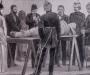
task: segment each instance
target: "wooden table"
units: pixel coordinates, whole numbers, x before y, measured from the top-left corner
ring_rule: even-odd
[[[27,50],[27,54],[25,59],[24,66],[22,72],[22,74],[20,75],[25,75],[26,70],[27,66],[28,59],[29,57],[30,49],[32,48],[35,54],[34,44],[33,46],[33,40],[36,40],[41,38],[31,37],[27,37],[29,38],[7,38],[7,42],[10,43],[28,43],[29,45]],[[60,39],[61,40],[72,40],[72,46],[70,59],[69,66],[68,70],[70,70],[71,65],[72,67],[73,54],[74,50],[76,51],[77,61],[78,61],[79,69],[81,68],[80,58],[79,55],[79,51],[76,38],[79,36],[77,35],[68,35],[70,36],[66,35],[65,36],[61,36]],[[75,49],[74,48],[75,46]]]
[[[29,37],[25,38],[7,38],[7,42],[10,43],[27,43],[28,45],[27,53],[25,59],[24,66],[23,67],[22,74],[20,75],[25,75],[26,70],[29,57],[30,53],[30,49],[32,49],[32,50],[35,55],[35,50],[33,42],[33,40],[39,40],[41,38],[37,37]]]
[[[65,41],[70,40],[72,40],[72,45],[70,58],[68,71],[69,71],[71,66],[72,66],[73,59],[73,55],[74,51],[75,50],[76,54],[79,67],[79,71],[81,68],[81,64],[80,59],[78,46],[76,38],[79,36],[77,35],[63,35],[65,36],[61,36],[60,39],[61,40],[67,40]],[[76,49],[74,49],[74,48],[75,48]]]

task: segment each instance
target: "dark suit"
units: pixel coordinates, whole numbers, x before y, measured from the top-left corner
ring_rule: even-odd
[[[15,31],[19,31],[20,29],[18,16],[14,15],[11,13],[7,15],[6,16],[7,30],[8,34],[10,37],[10,32]],[[8,52],[8,66],[10,66],[14,63],[15,53],[16,47],[16,43],[11,43],[9,44],[10,48]]]
[[[85,28],[88,29],[90,28],[90,15],[88,15],[85,22]]]
[[[33,20],[33,14],[31,13],[27,15],[26,20],[26,24],[29,25],[29,29],[30,29],[37,26],[36,22]],[[39,17],[40,19],[40,15],[36,13],[36,17]]]
[[[82,65],[83,67],[84,60],[84,56],[83,43],[83,39],[81,31],[81,29],[85,27],[85,15],[83,13],[79,12],[75,12],[70,14],[70,19],[69,19],[71,24],[72,22],[76,23],[76,32],[79,36],[78,38],[77,36],[78,48],[79,46],[80,59]],[[74,54],[75,54],[75,53],[74,52]]]
[[[60,27],[59,23],[59,19],[56,13],[50,12],[47,13],[42,16],[41,15],[41,20],[39,26],[39,32],[41,39],[41,45],[44,46],[44,44],[45,44],[48,37],[50,33],[50,31],[51,29],[47,27],[54,27],[52,34],[49,40],[48,41],[46,48],[45,46],[44,48],[41,55],[40,63],[39,63],[36,75],[40,75],[41,70],[41,66],[44,59],[44,57],[46,54],[47,46],[50,46],[50,51],[49,49],[50,53],[49,67],[49,73],[52,73],[53,72],[54,64],[55,53],[56,51],[55,52],[57,44],[57,39],[59,39]]]
[[[90,15],[88,15],[85,22],[85,30],[86,30],[90,31]],[[86,46],[87,45],[90,45],[90,32],[86,33],[85,34],[85,38],[87,38],[85,41]]]

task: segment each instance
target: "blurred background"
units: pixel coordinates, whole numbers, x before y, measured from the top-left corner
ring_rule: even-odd
[[[25,13],[29,13],[31,8],[31,5],[34,3],[38,5],[38,13],[43,14],[44,12],[43,8],[43,4],[45,0],[2,0],[5,8],[4,9],[4,14],[8,14],[10,11],[10,7],[12,4],[16,4],[18,7],[18,11],[21,10],[23,10],[27,12]],[[57,6],[61,4],[65,6],[65,11],[68,16],[72,11],[73,13],[73,2],[76,0],[47,0],[53,4],[53,11],[56,12],[57,12]],[[87,15],[86,6],[87,3],[90,2],[90,0],[78,0],[81,2],[82,6],[82,10],[81,11]]]

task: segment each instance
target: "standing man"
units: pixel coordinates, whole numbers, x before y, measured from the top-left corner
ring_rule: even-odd
[[[11,8],[11,13],[7,15],[6,14],[6,18],[7,28],[8,36],[12,36],[9,34],[14,31],[19,31],[20,30],[19,21],[17,14],[17,6],[16,5],[12,5]],[[17,43],[9,43],[10,47],[10,50],[8,52],[8,67],[15,66],[16,65],[14,61],[15,56],[16,44]]]
[[[64,20],[68,25],[69,22],[69,17],[64,13],[65,9],[63,5],[59,5],[58,8],[58,13],[59,19],[60,21]],[[62,64],[65,65],[66,65],[66,41],[65,40],[61,40],[62,52]],[[59,58],[57,56],[56,59],[57,60],[56,63],[60,62],[59,61]],[[58,56],[59,51],[60,52],[58,48],[56,56],[57,54]]]
[[[88,4],[86,6],[87,12],[88,14],[86,18],[85,26],[86,30],[89,30],[90,28],[90,2],[88,2]]]
[[[37,8],[38,9],[36,4],[32,4],[31,9],[31,13],[28,14],[26,18],[26,22],[28,26],[29,24],[29,29],[33,28],[34,27],[38,26],[38,21],[39,23],[40,16],[37,12]]]
[[[44,46],[47,40],[47,39],[50,35],[49,36],[51,29],[50,28],[54,27],[54,30],[52,32],[52,34],[49,40],[48,39],[48,43],[46,44],[48,45],[43,48],[41,55],[41,59],[40,57],[39,62],[37,66],[37,70],[35,70],[34,75],[40,75],[42,64],[44,59],[44,55],[45,56],[47,51],[45,50],[47,50],[47,46],[48,46],[50,46],[50,51],[49,49],[50,54],[49,67],[49,75],[53,75],[54,63],[55,54],[56,50],[56,47],[57,43],[56,45],[57,41],[56,38],[60,39],[59,38],[60,29],[59,24],[59,19],[57,15],[57,14],[52,12],[52,4],[46,1],[44,5],[44,9],[46,12],[47,13],[41,16],[41,20],[39,26],[39,33],[41,38],[41,42],[42,48]],[[53,34],[54,31],[56,33]]]
[[[36,4],[32,4],[31,9],[31,13],[28,14],[26,18],[26,24],[29,25],[29,29],[34,28],[32,27],[37,27],[40,19],[40,16],[37,12],[37,5]],[[37,54],[38,47],[39,41],[40,40],[34,40],[35,52],[35,56],[32,50],[32,53],[31,51],[32,64],[32,68],[36,67],[35,66],[35,57]]]
[[[75,24],[76,22],[76,34],[80,36],[77,37],[78,47],[79,47],[80,59],[82,67],[83,67],[84,60],[84,56],[83,43],[82,30],[84,27],[85,20],[85,16],[81,11],[80,13],[81,7],[81,3],[78,1],[74,2],[74,6],[73,4],[74,8],[74,12],[70,14],[70,23],[74,22]],[[74,52],[74,54],[75,54],[75,53]]]
[[[90,2],[88,2],[86,6],[86,7],[88,14],[86,18],[85,25],[85,30],[90,30]],[[87,43],[89,43],[90,41],[89,42],[90,37],[90,33],[86,33],[86,35],[88,38]]]

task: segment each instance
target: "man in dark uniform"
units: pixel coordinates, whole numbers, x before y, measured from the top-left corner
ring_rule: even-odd
[[[88,14],[86,18],[85,27],[87,29],[89,29],[90,27],[90,1],[86,6],[86,7]]]
[[[31,11],[31,13],[27,14],[26,21],[27,25],[29,25],[29,29],[33,28],[34,27],[38,26],[38,21],[39,23],[40,16],[37,12],[37,8],[38,9],[36,4],[32,4]]]
[[[29,29],[34,28],[32,27],[37,27],[38,25],[39,19],[40,21],[40,16],[37,12],[37,5],[36,4],[32,4],[31,11],[32,12],[28,14],[26,18],[26,24],[29,25]],[[36,67],[35,66],[35,57],[37,54],[38,47],[39,41],[40,40],[34,40],[35,52],[35,56],[32,50],[32,53],[31,51],[32,64],[32,68]]]
[[[7,30],[7,31],[8,36],[12,36],[9,34],[14,31],[19,31],[20,29],[19,23],[19,19],[17,15],[17,6],[16,5],[12,5],[11,8],[11,13],[7,15],[6,16]],[[10,50],[8,52],[8,67],[13,66],[15,65],[14,60],[15,56],[16,44],[17,43],[11,43],[9,44],[10,46]]]
[[[86,7],[88,14],[86,18],[85,25],[85,30],[86,30],[90,31],[90,2],[88,2],[86,6]],[[85,33],[85,34],[87,38],[85,42],[87,45],[90,45],[90,33],[88,32],[89,33]]]
[[[75,1],[77,2],[74,2],[74,10],[75,12],[70,14],[70,23],[74,22],[75,24],[76,22],[76,32],[79,36],[77,39],[79,50],[80,55],[80,59],[82,67],[83,67],[84,59],[84,53],[83,46],[83,42],[82,38],[83,40],[82,35],[82,30],[84,27],[85,19],[85,15],[84,14],[80,12],[81,6],[80,2],[79,1]],[[75,53],[74,52],[74,54],[75,54]]]
[[[64,13],[65,9],[63,5],[59,5],[58,8],[58,13],[59,19],[60,21],[64,20],[68,25],[69,22],[69,17]],[[62,52],[62,64],[65,65],[66,65],[66,41],[65,40],[61,40]],[[56,57],[56,63],[59,63],[59,61],[58,57]],[[57,55],[58,56],[59,51],[60,52],[58,48],[56,56]]]
[[[55,50],[57,44],[55,43],[57,43],[57,39],[56,38],[60,39],[59,38],[60,29],[59,24],[59,18],[56,13],[53,13],[52,11],[52,7],[51,3],[47,2],[45,2],[44,7],[45,12],[46,10],[46,15],[45,13],[42,17],[41,15],[41,20],[39,26],[39,33],[41,38],[41,42],[42,48],[44,46],[47,40],[47,39],[50,35],[49,36],[50,33],[53,26],[54,28],[54,30],[52,30],[53,31],[51,36],[49,40],[48,41],[47,46],[44,47],[42,51],[41,58],[40,57],[39,62],[37,66],[37,73],[36,70],[34,74],[36,75],[40,75],[42,63],[44,59],[43,59],[46,53],[47,47],[48,46],[50,46],[50,52],[49,50],[50,54],[49,67],[49,75],[53,75],[54,61],[55,56],[55,52],[56,48]]]

